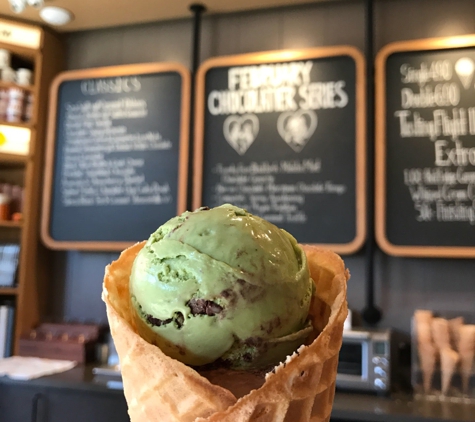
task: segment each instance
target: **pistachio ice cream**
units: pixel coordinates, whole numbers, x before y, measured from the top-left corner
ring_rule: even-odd
[[[138,332],[147,341],[158,346],[166,354],[189,365],[196,366],[219,362],[235,368],[259,367],[277,363],[303,343],[312,330],[307,318],[314,284],[310,277],[305,254],[291,235],[268,222],[237,207],[227,204],[211,209],[203,208],[172,218],[153,233],[135,259],[130,278],[130,294]]]

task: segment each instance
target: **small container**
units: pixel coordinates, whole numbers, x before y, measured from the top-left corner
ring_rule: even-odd
[[[13,123],[17,123],[21,122],[23,112],[22,109],[15,106],[11,107],[9,106],[7,109],[5,119],[8,122]]]
[[[9,68],[11,65],[11,52],[5,49],[0,49],[0,69],[7,68]]]
[[[18,185],[13,185],[11,189],[11,193],[10,196],[11,200],[10,205],[10,210],[12,214],[22,212],[23,191],[23,187],[22,187]]]
[[[25,99],[25,103],[23,113],[23,121],[28,122],[30,122],[32,118],[33,114],[33,105],[34,107],[33,100],[33,94],[31,93],[27,93]]]
[[[28,86],[31,85],[33,76],[33,72],[29,69],[25,68],[18,68],[16,72],[16,81],[18,85]]]
[[[6,115],[6,111],[8,106],[9,100],[9,94],[8,89],[4,88],[0,89],[0,119],[5,119]]]
[[[23,101],[25,98],[25,90],[20,88],[15,88],[11,87],[13,88],[9,88],[9,99],[10,101],[15,100],[19,100]]]
[[[10,67],[5,67],[1,69],[1,78],[3,82],[12,83],[14,83],[16,80],[16,71]]]
[[[6,111],[6,121],[11,122],[21,122],[24,114],[25,104],[24,102],[25,98],[25,90],[18,88],[9,88],[9,96],[8,105]]]
[[[0,220],[9,220],[10,218],[10,197],[6,194],[4,193],[0,193]]]

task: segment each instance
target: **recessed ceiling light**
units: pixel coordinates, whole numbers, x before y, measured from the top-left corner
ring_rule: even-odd
[[[39,13],[41,18],[47,23],[53,25],[59,26],[64,25],[70,22],[73,18],[72,13],[66,9],[58,7],[52,6],[48,6],[41,9]]]

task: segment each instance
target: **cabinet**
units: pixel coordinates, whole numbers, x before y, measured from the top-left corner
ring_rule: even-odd
[[[0,304],[7,302],[12,303],[15,309],[15,323],[13,339],[13,353],[18,350],[18,340],[21,334],[27,332],[39,322],[45,310],[49,267],[48,251],[41,244],[39,235],[40,205],[44,160],[44,149],[46,129],[49,86],[55,75],[64,68],[64,56],[62,44],[58,36],[44,28],[0,19],[0,49],[9,52],[11,59],[10,68],[28,68],[33,71],[30,85],[19,85],[14,81],[0,80],[0,92],[8,92],[14,90],[32,98],[31,106],[28,112],[29,119],[13,119],[0,112],[0,182],[23,187],[21,219],[14,221],[8,218],[0,220],[0,243],[16,243],[20,245],[19,261],[15,285],[6,287],[0,287]]]
[[[125,398],[121,392],[109,391],[94,391],[33,385],[26,383],[16,383],[8,384],[0,384],[0,422],[9,422],[29,421],[36,422],[82,422],[86,421],[103,422],[129,422]]]

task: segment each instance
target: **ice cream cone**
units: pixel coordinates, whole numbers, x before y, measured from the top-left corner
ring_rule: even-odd
[[[416,326],[419,323],[430,323],[433,317],[433,315],[432,311],[426,310],[416,310],[414,313],[414,321],[416,322]]]
[[[449,327],[451,342],[453,346],[454,350],[458,350],[460,337],[459,331],[461,326],[463,326],[464,322],[464,318],[462,317],[458,317],[449,320]]]
[[[316,336],[315,340],[307,346],[302,346],[292,355],[266,375],[261,386],[251,390],[238,400],[228,389],[212,383],[193,369],[163,354],[159,348],[146,342],[137,334],[129,302],[128,282],[132,264],[143,243],[133,246],[122,253],[118,260],[107,267],[104,280],[103,295],[113,338],[119,355],[125,394],[132,422],[241,422],[259,420],[263,416],[266,421],[319,422],[329,421],[333,401],[339,350],[341,346],[343,326],[347,313],[346,285],[349,275],[341,259],[333,253],[310,246],[304,246],[308,258],[311,275],[316,284],[315,295],[311,303],[310,315]]]
[[[447,395],[450,386],[451,380],[455,370],[457,364],[459,360],[459,354],[455,351],[447,347],[440,349],[441,374],[441,387],[442,395]]]
[[[475,353],[475,325],[462,325],[459,329],[459,341],[458,348],[460,356],[460,367],[462,378],[462,388],[464,393],[468,394],[469,385],[470,377],[472,373],[472,370]]]
[[[433,318],[431,322],[433,340],[435,344],[440,351],[445,348],[451,348],[450,336],[449,323],[447,319],[441,318]]]
[[[431,324],[433,317],[432,312],[427,310],[416,310],[413,317],[413,321],[417,343],[418,345],[432,343]]]
[[[416,329],[417,343],[419,347],[424,347],[424,345],[433,343],[432,338],[431,328],[431,324],[423,321],[423,322],[416,323]]]
[[[418,346],[419,361],[422,373],[423,383],[423,387],[424,393],[428,394],[430,392],[432,385],[432,381],[435,369],[437,358],[437,352],[435,346],[431,343],[423,343]]]

